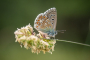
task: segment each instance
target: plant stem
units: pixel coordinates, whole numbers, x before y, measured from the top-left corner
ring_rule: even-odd
[[[56,39],[56,41],[60,41],[72,43],[81,45],[88,46],[90,47],[90,45],[89,44],[85,44],[77,42],[70,41],[64,40],[60,40]]]

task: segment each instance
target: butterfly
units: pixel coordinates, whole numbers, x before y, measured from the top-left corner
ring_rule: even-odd
[[[49,37],[55,37],[55,36],[57,33],[56,29],[57,19],[57,11],[55,7],[54,7],[52,8],[51,8],[47,10],[43,13],[40,13],[36,18],[34,22],[34,28],[38,31],[40,31],[47,34]]]

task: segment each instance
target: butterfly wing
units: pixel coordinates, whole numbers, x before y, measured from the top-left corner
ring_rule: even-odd
[[[51,29],[57,30],[56,29],[57,17],[57,13],[56,8],[51,8],[49,9],[45,12],[44,13],[50,21],[49,23],[51,24]]]
[[[45,33],[47,33],[49,31],[53,31],[54,30],[55,32],[56,28],[57,18],[57,13],[56,8],[51,8],[49,9],[43,13],[40,13],[36,18],[34,22],[34,28],[39,31],[41,31]]]

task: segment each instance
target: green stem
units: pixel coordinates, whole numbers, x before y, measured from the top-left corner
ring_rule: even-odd
[[[81,45],[88,46],[90,47],[90,45],[89,44],[85,44],[76,42],[64,40],[60,40],[56,39],[56,41],[60,41],[72,43]]]

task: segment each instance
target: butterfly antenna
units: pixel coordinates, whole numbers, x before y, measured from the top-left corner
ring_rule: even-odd
[[[57,32],[59,32],[63,33],[67,30],[57,30]]]

